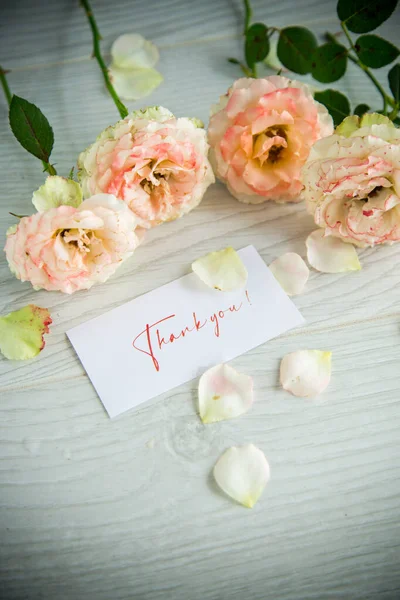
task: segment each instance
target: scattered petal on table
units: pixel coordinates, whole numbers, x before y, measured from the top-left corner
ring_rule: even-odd
[[[32,201],[37,211],[42,212],[51,208],[55,208],[64,205],[68,205],[78,207],[82,202],[83,196],[81,186],[75,181],[57,175],[55,176],[48,176],[44,184],[33,193]]]
[[[0,318],[0,350],[6,358],[14,360],[26,360],[34,357],[45,347],[44,334],[49,333],[49,326],[52,322],[49,311],[46,309],[33,305],[28,305],[23,308]]]
[[[271,263],[269,267],[274,276],[287,294],[291,296],[301,294],[303,291],[309,277],[309,270],[303,259],[296,253],[289,252],[281,256]]]
[[[353,245],[342,241],[341,239],[331,236],[324,236],[324,229],[318,229],[310,234],[306,240],[307,252],[307,257],[310,265],[319,271],[329,273],[335,273],[360,270],[361,268],[357,253]]]
[[[145,39],[141,34],[124,34],[117,38],[114,42],[111,49],[111,53],[114,66],[125,69],[130,69],[139,68],[146,69],[154,67],[157,63],[159,59],[159,52],[156,46],[151,42]]]
[[[253,382],[250,376],[240,373],[228,365],[220,364],[206,371],[200,378],[198,391],[199,399],[199,410],[202,421],[206,424],[236,417],[248,411],[253,402]]]
[[[328,351],[312,350],[300,350],[287,355],[282,359],[280,367],[280,380],[283,388],[296,396],[305,397],[311,397],[316,395],[325,390],[330,381],[331,375],[331,357],[332,353]]]
[[[248,273],[245,267],[237,252],[231,247],[222,250],[210,253],[198,259],[192,263],[192,269],[205,284],[220,291],[234,291],[242,288],[246,285]]]
[[[215,480],[221,489],[229,496],[248,508],[252,508],[257,502],[270,478],[270,469],[266,457],[262,451],[252,444],[248,444],[240,447],[232,447],[225,451],[223,455],[218,459],[213,471]]]
[[[156,70],[152,68],[141,68],[129,69],[119,68],[112,64],[109,70],[110,78],[117,93],[121,98],[128,100],[136,100],[148,95],[163,82],[163,76]]]

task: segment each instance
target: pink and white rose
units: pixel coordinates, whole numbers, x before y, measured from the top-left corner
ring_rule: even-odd
[[[332,235],[361,247],[370,246],[387,242],[392,243],[400,240],[400,131],[388,118],[378,114],[366,114],[361,119],[357,116],[349,117],[337,128],[335,134],[316,143],[313,147],[303,173],[304,191],[308,210],[314,217],[316,224],[325,229],[325,235]]]
[[[97,193],[110,193],[123,200],[136,215],[141,226],[147,228],[175,219],[189,212],[199,204],[207,188],[214,180],[212,169],[207,157],[208,149],[206,134],[199,121],[186,118],[177,118],[165,108],[153,107],[142,111],[137,111],[101,133],[96,142],[80,155],[78,162],[81,184],[85,198]]]
[[[295,202],[301,200],[300,195],[303,185],[301,179],[301,170],[315,141],[333,132],[333,122],[326,108],[314,100],[311,90],[307,85],[281,76],[273,76],[261,79],[244,78],[237,80],[212,110],[208,131],[209,142],[211,147],[210,158],[217,176],[226,183],[229,190],[238,200],[247,203],[256,204],[271,200],[282,202]]]
[[[19,280],[31,282],[35,289],[56,290],[70,294],[78,290],[89,289],[94,283],[106,281],[123,261],[132,255],[139,242],[135,230],[137,222],[133,214],[125,204],[111,195],[99,194],[84,201],[78,207],[63,205],[36,213],[29,217],[23,217],[16,226],[9,228],[5,250],[10,269]]]

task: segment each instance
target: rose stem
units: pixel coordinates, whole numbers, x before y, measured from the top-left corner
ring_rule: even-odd
[[[252,15],[252,9],[250,4],[250,0],[244,0],[245,12],[245,20],[244,31],[244,35],[246,35],[247,31],[249,28]]]
[[[6,77],[6,75],[9,71],[4,70],[0,65],[0,79],[5,96],[7,100],[8,105],[10,108],[12,98],[12,94],[9,87]],[[56,175],[57,174],[56,170],[53,165],[44,161],[41,161],[43,165],[45,171],[52,175]]]
[[[101,37],[93,13],[88,0],[80,0],[87,16],[93,35],[93,56],[96,58],[103,75],[106,87],[112,98],[120,114],[121,118],[125,118],[128,114],[128,111],[125,105],[121,101],[116,92],[110,80],[107,68],[101,55],[99,41],[100,43]]]
[[[349,54],[348,53],[348,58],[354,63],[358,65],[365,73],[370,79],[377,89],[382,97],[383,103],[383,112],[386,114],[387,103],[388,104],[393,107],[395,106],[395,102],[385,92],[382,86],[371,72],[367,66],[363,64],[361,60],[357,58],[357,54],[356,49],[350,36],[347,28],[344,22],[341,22],[341,27],[346,37],[350,44],[351,48],[355,52],[355,57]]]

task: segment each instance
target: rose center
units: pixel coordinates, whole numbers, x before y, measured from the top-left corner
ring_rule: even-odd
[[[94,231],[75,228],[71,229],[66,229],[58,231],[64,243],[68,245],[73,246],[82,254],[90,252],[90,247],[96,238]]]
[[[274,164],[283,158],[283,156],[288,145],[287,142],[287,134],[285,126],[273,126],[268,128],[264,131],[258,134],[253,137],[253,158],[258,160],[261,167],[264,166],[264,163],[270,164]]]

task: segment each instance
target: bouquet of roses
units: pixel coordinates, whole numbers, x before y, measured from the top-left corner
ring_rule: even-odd
[[[350,46],[343,46],[332,34],[320,47],[311,31],[301,27],[288,27],[282,30],[259,23],[251,24],[251,4],[245,0],[245,65],[235,59],[228,60],[240,66],[246,77],[237,80],[212,108],[208,135],[199,119],[179,118],[163,107],[152,107],[128,113],[115,88],[132,91],[132,73],[148,69],[152,89],[159,81],[159,74],[154,74],[155,47],[147,42],[138,44],[138,36],[125,36],[114,52],[120,62],[108,70],[100,53],[98,29],[88,2],[83,3],[93,33],[94,53],[122,120],[104,130],[93,144],[78,156],[77,182],[72,170],[68,177],[59,176],[50,161],[54,140],[53,131],[47,119],[36,106],[10,93],[4,71],[0,70],[0,78],[10,105],[10,125],[15,136],[24,148],[41,160],[48,175],[43,185],[33,193],[32,201],[37,213],[22,217],[8,230],[5,252],[11,270],[20,281],[29,281],[34,287],[71,293],[92,287],[96,282],[105,282],[126,259],[131,257],[148,229],[185,215],[198,205],[216,175],[239,201],[252,204],[271,200],[282,203],[304,200],[321,232],[306,244],[315,252],[333,249],[323,241],[332,236],[361,247],[400,240],[400,131],[397,127],[400,104],[400,63],[390,69],[388,76],[391,95],[384,90],[371,71],[394,61],[400,53],[396,47],[376,35],[362,35],[354,43],[349,32],[368,34],[390,16],[398,3],[394,0],[387,0],[373,11],[368,0],[339,1],[337,9],[342,29]],[[379,112],[369,113],[367,105],[358,105],[351,117],[348,98],[333,89],[314,93],[310,86],[279,74],[257,79],[257,65],[268,60],[271,36],[279,34],[277,54],[282,66],[300,74],[311,73],[316,80],[327,84],[344,75],[348,60],[355,62],[373,82],[382,96],[383,106]],[[132,64],[132,49],[128,43],[134,39],[141,67],[128,72],[126,66]],[[120,84],[125,76],[129,78],[129,86]]]

